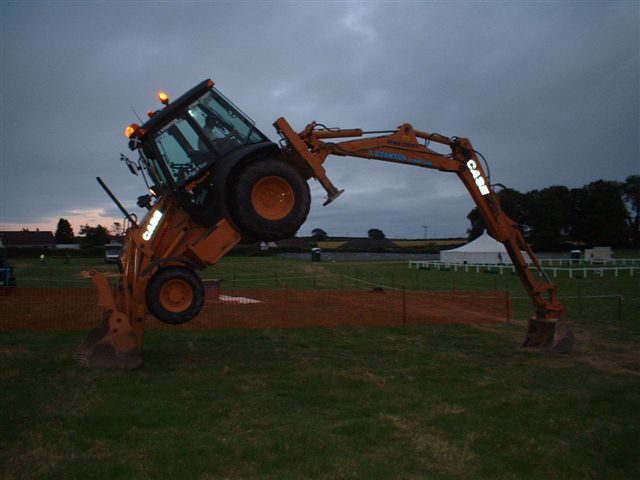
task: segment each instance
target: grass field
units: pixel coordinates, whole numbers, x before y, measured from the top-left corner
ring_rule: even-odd
[[[152,331],[146,335],[144,367],[135,371],[96,371],[77,367],[69,356],[82,337],[76,332],[0,332],[0,478],[315,478],[406,478],[635,478],[640,470],[637,444],[640,437],[640,299],[637,276],[619,275],[582,279],[556,278],[577,343],[571,356],[551,357],[518,349],[531,308],[516,277],[498,274],[407,269],[406,262],[314,263],[276,258],[228,257],[201,276],[224,279],[223,287],[367,289],[374,285],[421,290],[475,290],[508,289],[514,298],[515,320],[512,325],[437,325],[421,327],[188,331]],[[70,264],[52,261],[45,265],[29,260],[16,261],[19,286],[83,284],[76,272],[89,267],[111,268],[96,261],[81,264],[74,259]]]

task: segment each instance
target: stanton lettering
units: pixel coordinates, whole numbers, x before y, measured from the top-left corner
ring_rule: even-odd
[[[374,157],[380,159],[392,161],[406,161],[407,159],[406,155],[392,152],[378,151],[369,151],[369,156]]]

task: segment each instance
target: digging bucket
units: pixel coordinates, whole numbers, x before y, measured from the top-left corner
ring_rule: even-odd
[[[115,368],[134,369],[139,367],[142,363],[141,349],[137,346],[133,332],[125,315],[120,312],[107,312],[104,318],[99,326],[89,331],[85,339],[74,354],[74,359],[84,366],[91,368]]]
[[[567,354],[571,352],[575,339],[572,331],[567,329],[560,325],[558,319],[547,319],[531,318],[528,323],[526,335],[522,346],[526,348],[536,348],[549,353]]]

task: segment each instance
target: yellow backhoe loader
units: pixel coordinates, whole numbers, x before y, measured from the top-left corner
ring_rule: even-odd
[[[240,109],[215,88],[213,80],[205,80],[172,102],[164,92],[158,95],[164,107],[148,114],[148,119],[143,125],[131,124],[126,129],[130,149],[139,155],[137,162],[121,157],[134,174],[142,173],[149,192],[138,198],[138,205],[148,211],[140,223],[120,203],[99,178],[101,184],[123,212],[128,226],[119,262],[120,272],[114,289],[103,274],[93,271],[91,277],[98,291],[98,303],[105,311],[102,325],[90,332],[75,357],[86,366],[133,368],[141,366],[144,323],[148,314],[167,324],[179,324],[190,321],[203,307],[204,291],[202,283],[195,271],[216,263],[239,242],[273,241],[294,236],[307,217],[310,205],[308,179],[316,179],[327,192],[326,206],[342,194],[327,177],[323,164],[328,155],[359,157],[456,173],[478,207],[492,236],[504,244],[516,270],[534,304],[536,316],[530,320],[523,346],[566,352],[573,342],[570,332],[561,333],[557,326],[565,310],[557,295],[557,287],[550,282],[517,226],[503,211],[470,141],[466,138],[450,137],[417,130],[407,123],[389,131],[365,132],[359,129],[329,129],[313,121],[297,134],[283,117],[273,123],[281,138],[280,144],[272,143]],[[526,252],[544,281],[539,282],[523,257],[522,251]],[[446,154],[438,153],[427,146],[432,142],[450,149]],[[338,138],[351,138],[340,142],[332,141]]]

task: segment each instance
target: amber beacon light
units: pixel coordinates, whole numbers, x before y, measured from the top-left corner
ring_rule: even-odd
[[[139,125],[132,123],[125,128],[125,135],[127,138],[131,138],[131,137],[139,127]]]
[[[158,98],[162,104],[167,105],[169,102],[169,97],[167,93],[163,91],[162,91],[158,93]]]

